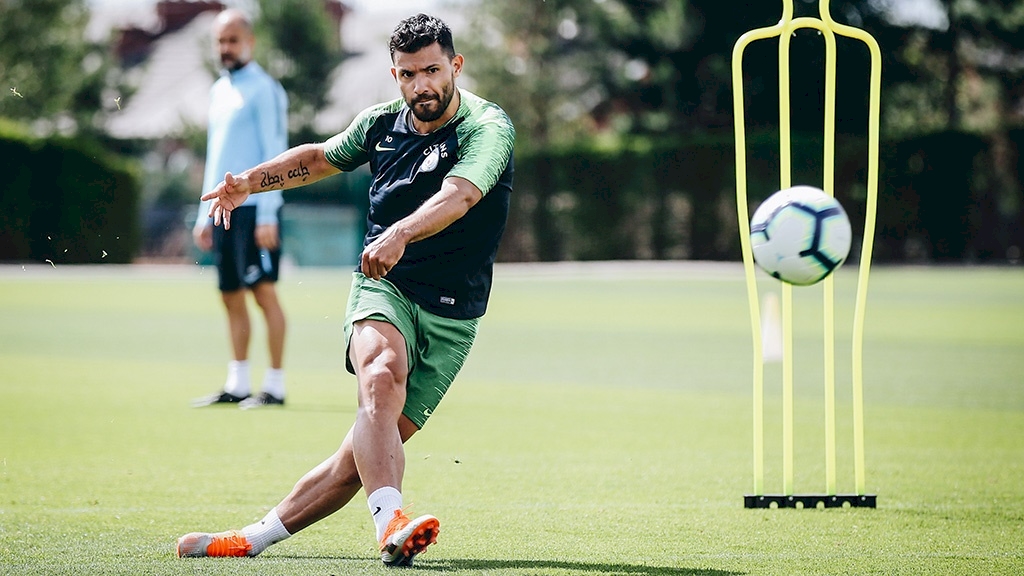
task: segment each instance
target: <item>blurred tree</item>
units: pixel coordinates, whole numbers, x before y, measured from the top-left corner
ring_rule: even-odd
[[[468,58],[467,73],[474,83],[475,90],[485,97],[497,100],[515,120],[522,145],[543,148],[552,143],[570,141],[581,133],[580,119],[589,110],[578,111],[579,107],[587,105],[579,98],[592,87],[598,88],[591,69],[598,64],[589,58],[579,58],[585,39],[579,38],[579,9],[594,11],[592,0],[555,0],[548,2],[530,0],[521,2],[481,2],[471,14],[473,36],[455,39],[457,46]]]
[[[941,10],[940,21],[936,25],[902,28],[902,37],[892,39],[885,90],[887,105],[885,123],[888,131],[895,134],[961,131],[983,135],[989,144],[986,154],[975,159],[975,177],[968,208],[958,217],[972,226],[969,256],[983,261],[1006,258],[1013,233],[1024,220],[1024,199],[1018,161],[1022,151],[1011,138],[1011,129],[1024,126],[1024,26],[1024,3],[1020,0],[935,0]],[[947,150],[949,162],[964,154],[963,150]],[[942,198],[958,191],[941,188],[935,192]]]
[[[515,3],[481,0],[473,20],[479,36],[468,43],[474,56],[471,74],[483,91],[499,94],[532,146],[571,141],[583,133],[667,135],[732,129],[731,53],[734,43],[745,31],[775,24],[781,16],[781,2],[756,2],[738,9],[734,4],[717,0],[529,0]],[[748,91],[748,119],[754,126],[775,125],[778,115],[777,44],[766,42],[752,46],[744,60]],[[863,94],[863,98],[840,98],[837,113],[842,130],[865,131],[868,51],[854,41],[840,42],[839,58],[845,72],[838,78],[840,95]],[[822,96],[824,52],[819,34],[804,29],[793,42],[793,108],[818,103]],[[885,26],[876,1],[836,1],[832,11],[838,20],[860,26],[870,23],[869,32]],[[805,115],[796,119],[795,129],[820,130],[821,119]],[[798,0],[796,16],[817,14],[817,4]]]
[[[481,0],[475,16],[479,34],[472,73],[482,88],[504,95],[529,136],[538,145],[599,130],[640,135],[730,129],[731,125],[731,49],[744,31],[776,24],[782,13],[782,1],[749,3],[742,8],[719,0],[530,0],[514,3]],[[890,133],[951,128],[989,131],[999,125],[1019,123],[1024,92],[1024,46],[1020,40],[1024,17],[1022,0],[935,0],[944,13],[939,24],[920,21],[895,22],[892,13],[899,0],[832,0],[830,12],[838,21],[865,29],[877,39],[883,51],[885,126]],[[840,131],[862,133],[866,124],[866,82],[870,55],[860,42],[840,37],[837,42],[839,63],[837,115]],[[752,43],[744,58],[747,118],[753,126],[773,126],[777,121],[778,101],[776,40]],[[793,109],[821,107],[824,58],[823,42],[815,30],[799,30],[791,45]],[[794,16],[818,16],[818,0],[795,0]],[[805,114],[794,118],[794,129],[818,130],[822,119]]]
[[[106,108],[114,108],[115,102],[101,103],[101,94],[111,67],[107,48],[88,42],[84,36],[89,14],[85,0],[8,0],[0,3],[0,78],[4,79],[4,90],[0,97],[0,116],[33,123],[37,130],[46,133],[58,132],[68,134],[99,131],[100,119]]]
[[[1024,99],[1024,46],[1019,39],[1024,25],[1024,3],[1019,0],[934,0],[939,11],[938,18],[928,24],[910,22],[889,27],[879,39],[885,59],[883,81],[885,86],[883,94],[886,102],[885,127],[889,133],[919,133],[946,129],[990,133],[1011,125],[1020,125],[1024,117],[1021,108]]]
[[[692,141],[703,132],[728,137],[732,130],[732,48],[743,33],[779,22],[783,0],[741,3],[705,0],[479,0],[472,7],[473,38],[459,40],[470,61],[467,71],[479,92],[502,103],[517,124],[517,148],[526,152],[567,146],[607,148],[609,157],[622,157],[648,145],[652,139]],[[1019,128],[1024,120],[1024,0],[933,0],[933,10],[902,11],[906,0],[831,0],[828,10],[836,21],[866,30],[877,40],[882,52],[882,126],[884,138],[922,148],[933,133],[939,142],[962,143],[969,131],[988,144],[976,150],[955,146],[929,151],[930,167],[917,167],[925,150],[900,149],[903,156],[891,159],[892,172],[928,170],[936,186],[923,197],[929,211],[943,212],[962,225],[957,233],[944,224],[931,227],[956,237],[957,250],[946,250],[935,237],[930,239],[932,257],[1000,259],[1024,216],[1020,158],[1024,158]],[[790,40],[792,128],[807,138],[820,138],[823,125],[824,43],[816,29],[800,29]],[[773,138],[778,124],[778,38],[752,43],[743,56],[744,106],[748,130]],[[870,56],[862,41],[838,36],[836,126],[842,145],[845,136],[863,136],[867,129]],[[540,183],[514,216],[529,221],[536,243],[523,250],[551,260],[566,252],[560,245],[558,214],[566,209],[549,162],[537,161],[525,179]],[[819,16],[820,0],[793,0],[794,17]],[[687,186],[712,188],[718,194],[729,184],[701,181],[707,175],[695,170]],[[970,167],[958,180],[941,171],[951,166]],[[669,199],[656,199],[655,213],[666,213]],[[620,210],[614,203],[602,201],[609,211]]]
[[[280,81],[290,97],[289,110],[292,138],[296,142],[309,142],[320,138],[314,127],[315,114],[326,105],[332,72],[342,59],[342,55],[339,33],[327,11],[326,2],[303,0],[259,0],[260,15],[256,23],[256,34],[265,41],[257,43],[258,59],[267,64],[268,71]]]

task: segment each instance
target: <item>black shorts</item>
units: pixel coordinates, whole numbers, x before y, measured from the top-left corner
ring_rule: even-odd
[[[276,282],[278,278],[281,249],[281,243],[276,250],[260,249],[255,243],[256,211],[255,206],[243,206],[231,211],[231,229],[225,230],[222,225],[213,228],[213,255],[219,278],[219,289],[224,292],[239,290],[244,287],[249,288],[262,281]],[[277,221],[281,222],[281,212],[279,208]],[[282,229],[279,223],[279,236]]]

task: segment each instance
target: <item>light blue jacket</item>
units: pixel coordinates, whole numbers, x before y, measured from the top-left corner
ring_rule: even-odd
[[[236,175],[287,150],[287,96],[280,83],[267,74],[258,63],[252,61],[240,69],[232,72],[223,72],[211,88],[206,162],[203,186],[203,194],[215,188],[224,178],[226,171]],[[280,190],[250,195],[243,205],[256,207],[257,225],[278,223],[277,213],[284,201]],[[213,222],[208,216],[209,202],[200,202],[196,225]]]

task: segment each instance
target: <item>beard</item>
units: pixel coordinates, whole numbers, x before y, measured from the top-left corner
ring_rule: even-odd
[[[440,95],[421,96],[407,103],[416,118],[422,122],[432,122],[440,118],[444,114],[452,100],[454,95],[454,77],[452,81],[444,86]],[[426,106],[421,106],[422,103],[436,102],[436,107]]]
[[[224,52],[220,54],[220,60],[223,67],[230,72],[236,71],[244,67],[251,60],[251,50],[243,49],[237,54],[232,54],[229,52]]]
[[[229,71],[233,72],[238,70],[243,67],[245,63],[238,59],[232,56],[228,55],[221,55],[221,63],[224,68]]]

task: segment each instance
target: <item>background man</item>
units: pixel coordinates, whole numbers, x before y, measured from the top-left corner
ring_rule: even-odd
[[[222,299],[227,314],[232,356],[222,391],[194,401],[195,406],[238,402],[243,409],[285,402],[283,361],[286,321],[274,286],[278,278],[281,242],[279,221],[283,200],[279,190],[251,198],[235,211],[234,225],[230,230],[214,226],[207,201],[201,203],[193,233],[196,246],[205,251],[213,250]],[[240,10],[228,9],[218,14],[213,25],[213,36],[224,70],[211,89],[206,164],[203,187],[204,194],[212,190],[228,171],[236,173],[278,155],[287,148],[287,97],[281,85],[252,60],[255,38],[250,20]],[[251,328],[247,305],[247,291],[252,293],[266,320],[270,365],[265,374],[261,393],[251,397],[250,370],[248,355]]]
[[[450,28],[438,19],[422,14],[401,21],[391,37],[392,72],[403,98],[364,109],[345,131],[320,144],[304,144],[236,176],[227,173],[224,182],[204,197],[212,200],[215,222],[234,227],[234,212],[255,192],[299,186],[368,163],[373,174],[369,196],[368,231],[350,293],[345,325],[347,366],[359,383],[356,419],[337,452],[300,479],[289,494],[259,522],[236,531],[186,534],[177,543],[178,556],[251,556],[341,509],[363,488],[375,526],[383,563],[394,566],[410,566],[414,557],[436,541],[440,521],[430,514],[411,519],[403,513],[401,488],[405,469],[404,442],[424,426],[461,368],[473,342],[490,293],[493,263],[507,218],[512,181],[513,124],[500,107],[454,85],[463,68],[463,56],[455,53]]]

